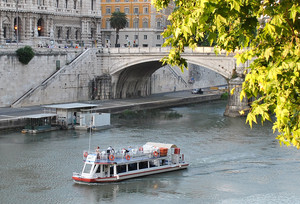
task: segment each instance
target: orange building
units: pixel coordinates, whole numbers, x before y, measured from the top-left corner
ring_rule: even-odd
[[[151,4],[151,0],[101,0],[102,26],[102,40],[103,46],[109,47],[110,46],[115,47],[115,39],[116,37],[115,30],[111,28],[109,20],[113,12],[118,11],[125,13],[127,17],[127,23],[126,28],[120,30],[118,43],[122,47],[133,46],[137,47],[138,46],[146,47],[151,46],[161,46],[163,43],[163,39],[161,33],[168,23],[167,18],[171,11],[166,10],[161,13],[156,12],[155,8]]]

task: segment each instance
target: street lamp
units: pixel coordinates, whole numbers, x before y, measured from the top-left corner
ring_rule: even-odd
[[[18,17],[19,19],[18,12],[18,0],[16,0],[16,24],[14,28],[16,31],[16,33],[17,37],[16,35],[17,46],[18,48],[19,34],[19,21]]]

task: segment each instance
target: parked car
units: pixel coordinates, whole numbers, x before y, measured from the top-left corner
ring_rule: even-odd
[[[197,89],[193,89],[191,93],[194,94],[203,94],[203,92],[201,88],[195,88]]]

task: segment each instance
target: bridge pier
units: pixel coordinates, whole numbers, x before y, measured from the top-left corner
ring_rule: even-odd
[[[248,103],[248,99],[245,97],[241,102],[240,98],[240,94],[242,89],[242,84],[244,80],[243,78],[237,77],[238,78],[231,79],[229,82],[229,98],[224,115],[226,116],[233,117],[238,117],[242,115],[238,112],[244,109],[245,115],[249,109]],[[231,91],[234,87],[235,89],[235,90],[232,96],[230,93],[230,89]]]

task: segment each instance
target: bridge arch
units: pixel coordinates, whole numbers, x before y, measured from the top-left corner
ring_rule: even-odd
[[[114,98],[129,98],[142,96],[146,96],[151,94],[151,77],[154,72],[163,66],[161,62],[157,59],[155,60],[146,60],[139,62],[130,64],[126,66],[123,66],[113,73],[111,73],[112,77],[112,87],[114,95]]]

